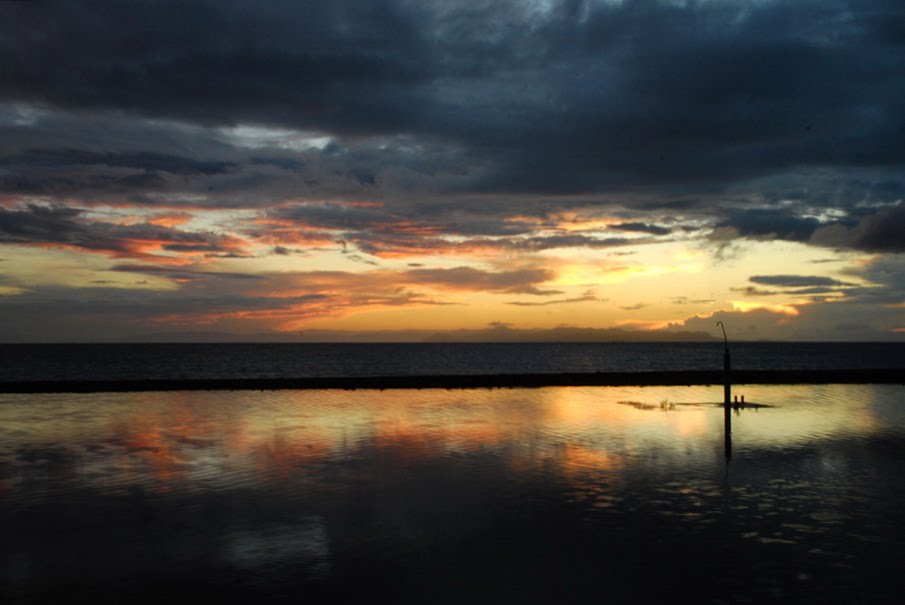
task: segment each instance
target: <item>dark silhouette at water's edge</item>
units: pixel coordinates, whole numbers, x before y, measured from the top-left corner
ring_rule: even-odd
[[[167,379],[24,381],[0,381],[0,393],[65,393],[212,390],[354,389],[501,388],[527,388],[553,386],[668,386],[723,385],[724,375],[723,371],[651,371],[647,372],[624,372],[434,375],[335,377],[204,379]],[[738,385],[749,384],[905,384],[905,370],[898,368],[884,369],[792,370],[733,370],[733,383]]]

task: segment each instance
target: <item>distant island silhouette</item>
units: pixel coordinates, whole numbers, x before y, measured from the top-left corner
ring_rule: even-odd
[[[616,328],[583,328],[561,327],[549,329],[517,329],[506,327],[494,327],[478,330],[462,330],[437,332],[427,338],[426,342],[706,342],[718,340],[714,336],[702,331],[693,332],[687,331],[674,332],[656,331],[627,330]]]

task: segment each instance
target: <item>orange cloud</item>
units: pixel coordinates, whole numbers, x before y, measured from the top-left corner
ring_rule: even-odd
[[[773,313],[791,316],[797,316],[801,313],[795,306],[780,304],[771,304],[751,302],[741,301],[731,301],[734,310],[744,313],[761,310],[767,311]]]
[[[268,281],[252,290],[254,295],[278,298],[284,298],[308,295],[314,293],[350,294],[399,293],[406,287],[421,287],[444,291],[517,293],[541,295],[558,294],[558,291],[539,289],[541,285],[554,279],[556,274],[550,269],[528,267],[497,271],[489,271],[466,266],[449,268],[420,268],[401,271],[378,270],[358,273],[339,271],[321,271],[266,274]],[[280,285],[278,290],[272,289],[275,284]]]
[[[198,310],[161,314],[152,320],[158,323],[204,325],[237,320],[263,323],[278,331],[295,331],[315,318],[339,317],[379,307],[414,307],[458,304],[456,300],[444,301],[433,298],[430,292],[486,292],[543,296],[556,294],[560,291],[541,289],[542,284],[553,278],[555,273],[547,269],[523,268],[505,271],[489,271],[463,266],[451,268],[422,268],[399,271],[378,270],[358,273],[338,271],[322,271],[260,274],[253,280],[236,281],[241,290],[218,307],[198,306]],[[213,272],[190,271],[183,273],[174,273],[169,279],[196,281],[227,275]],[[120,269],[141,272],[141,266],[125,265]],[[153,267],[148,270],[155,274],[166,274],[160,267]]]
[[[162,255],[152,253],[160,250],[161,246],[146,242],[137,241],[121,242],[117,248],[104,248],[100,246],[93,247],[87,251],[106,255],[112,258],[138,260],[172,266],[184,266],[192,264],[192,260],[187,257]],[[77,252],[86,252],[85,247],[71,244],[49,243],[30,244],[38,248],[67,250]]]
[[[154,225],[166,227],[175,227],[186,223],[192,220],[193,216],[186,212],[175,212],[171,213],[165,213],[156,215],[148,219],[147,222]]]

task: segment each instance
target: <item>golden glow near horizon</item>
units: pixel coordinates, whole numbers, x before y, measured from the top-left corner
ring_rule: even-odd
[[[900,129],[901,99],[887,77],[901,55],[877,23],[898,13],[885,2],[854,18],[844,6],[800,9],[796,3],[651,1],[644,10],[616,1],[569,10],[555,2],[490,3],[476,12],[471,1],[446,2],[393,2],[394,9],[376,17],[371,9],[307,11],[290,2],[266,11],[245,10],[239,1],[194,6],[197,21],[224,24],[201,37],[185,36],[181,20],[125,3],[114,12],[101,3],[86,5],[77,20],[62,11],[45,14],[22,2],[0,3],[0,31],[39,31],[5,54],[0,99],[0,342],[140,339],[149,333],[161,338],[292,340],[294,331],[324,330],[400,339],[400,331],[470,330],[476,339],[522,330],[622,328],[622,333],[572,333],[577,338],[652,338],[628,330],[716,333],[715,321],[725,321],[739,338],[793,340],[901,340],[905,294],[905,162],[889,137]],[[826,50],[809,61],[784,63],[788,38]],[[799,83],[816,74],[836,74],[803,100]],[[620,44],[573,45],[604,27]],[[148,22],[125,47],[118,31],[123,22]],[[727,61],[694,61],[702,47]],[[750,64],[767,61],[752,86]],[[764,35],[775,21],[790,35]],[[815,17],[827,30],[815,35]],[[658,36],[622,35],[657,30]]]
[[[877,259],[863,256],[829,256],[825,250],[798,243],[738,240],[728,258],[717,253],[718,245],[705,239],[628,237],[610,232],[617,219],[562,216],[546,222],[519,216],[509,220],[529,232],[519,238],[445,237],[434,228],[402,222],[373,225],[376,250],[368,250],[348,240],[343,229],[310,226],[303,220],[274,219],[265,212],[191,209],[153,211],[99,205],[83,212],[84,226],[101,225],[111,240],[66,240],[39,245],[0,245],[3,271],[0,294],[9,303],[45,289],[142,291],[162,299],[150,314],[143,312],[129,323],[136,330],[212,329],[238,333],[281,334],[310,330],[349,332],[479,330],[501,325],[509,329],[540,330],[561,327],[642,330],[702,330],[701,321],[729,314],[752,317],[764,326],[763,338],[795,324],[807,310],[846,301],[846,287],[871,288],[871,283],[858,276]],[[535,250],[519,243],[535,238],[573,237],[577,234],[589,244]],[[315,212],[371,212],[383,205],[361,203],[305,205]],[[593,242],[619,235],[619,245],[593,247]],[[829,285],[816,291],[806,287],[809,283]],[[797,284],[796,275],[808,276]]]

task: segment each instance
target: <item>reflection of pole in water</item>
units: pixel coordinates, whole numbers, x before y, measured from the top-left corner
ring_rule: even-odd
[[[732,455],[731,418],[730,405],[729,407],[728,403],[724,405],[724,453],[727,464],[727,475],[728,473],[728,463],[731,459]]]
[[[717,325],[721,328],[724,339],[724,353],[723,357],[724,373],[724,454],[726,461],[726,475],[728,480],[728,464],[731,459],[732,453],[731,422],[731,364],[730,353],[728,347],[728,340],[723,322],[718,320]]]
[[[718,321],[717,324],[721,329],[724,337],[724,353],[723,357],[724,373],[724,406],[728,409],[731,399],[731,366],[730,353],[728,347],[728,340],[726,334],[725,328],[722,321]]]

